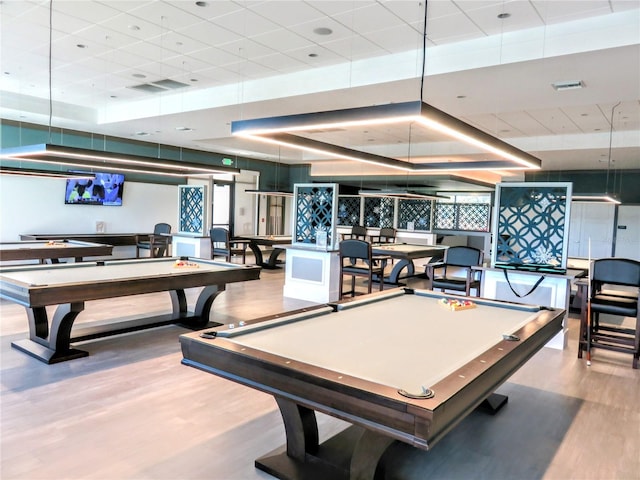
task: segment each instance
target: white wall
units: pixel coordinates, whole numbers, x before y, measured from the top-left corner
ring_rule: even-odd
[[[0,241],[5,242],[19,241],[21,233],[95,233],[97,221],[105,222],[105,232],[110,233],[122,233],[151,232],[156,223],[165,222],[172,225],[172,231],[177,231],[178,208],[178,186],[151,184],[125,181],[122,206],[65,205],[64,201],[65,187],[65,179],[31,178],[5,175],[0,177]]]

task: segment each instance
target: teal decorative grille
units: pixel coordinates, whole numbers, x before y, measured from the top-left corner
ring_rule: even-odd
[[[394,214],[395,210],[395,202],[393,198],[366,197],[364,204],[364,226],[376,228],[393,227]]]
[[[179,216],[179,231],[186,233],[203,234],[204,230],[205,214],[205,186],[179,186],[180,201]]]
[[[340,196],[338,200],[338,225],[345,226],[354,226],[360,224],[360,217],[361,197],[357,196]]]
[[[337,189],[335,184],[325,185],[320,184],[316,185],[296,185],[295,193],[296,215],[294,238],[296,243],[317,244],[317,233],[322,231],[327,233],[327,245],[331,247],[334,243],[334,215],[337,204],[334,200],[334,193]]]
[[[568,183],[547,184],[534,184],[502,185],[499,191],[497,227],[494,241],[495,261],[513,264],[539,264],[561,266],[566,266],[566,256],[571,189]]]
[[[431,210],[432,200],[406,200],[400,199],[398,206],[398,229],[408,229],[408,222],[413,222],[413,229],[419,231],[427,231],[431,229]]]

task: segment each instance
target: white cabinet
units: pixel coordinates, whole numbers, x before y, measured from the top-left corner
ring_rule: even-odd
[[[591,258],[600,258],[612,256],[615,209],[615,205],[604,203],[572,202],[571,209],[568,252],[569,257],[589,258],[589,242],[591,245]]]

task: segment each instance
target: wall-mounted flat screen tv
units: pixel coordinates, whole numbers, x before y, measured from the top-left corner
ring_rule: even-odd
[[[65,200],[65,204],[99,205],[112,206],[121,206],[124,182],[124,175],[117,173],[93,173],[87,178],[67,179],[66,183]]]

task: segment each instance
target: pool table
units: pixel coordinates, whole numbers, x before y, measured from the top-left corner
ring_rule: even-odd
[[[115,246],[125,246],[136,245],[137,239],[144,241],[148,241],[150,236],[154,233],[89,233],[73,234],[69,233],[65,234],[20,234],[20,240],[74,240],[107,244]]]
[[[74,258],[76,262],[82,261],[84,257],[91,256],[107,256],[112,254],[113,247],[111,245],[69,240],[53,240],[49,241],[27,241],[0,243],[0,261],[37,260],[43,265],[48,258],[53,263],[58,263],[60,258]]]
[[[256,265],[266,269],[274,269],[278,268],[277,259],[280,254],[286,250],[274,246],[279,245],[291,244],[292,236],[280,235],[242,235],[244,236],[233,237],[239,240],[249,240],[249,246],[255,257]],[[260,245],[261,246],[273,247],[268,260],[265,263]]]
[[[12,346],[48,364],[64,361],[87,356],[87,352],[72,347],[71,343],[134,331],[172,323],[178,323],[189,328],[206,328],[209,324],[209,316],[213,301],[225,288],[227,283],[240,282],[259,279],[260,267],[242,265],[198,259],[164,257],[139,259],[9,267],[0,270],[0,297],[22,305],[26,308],[29,326],[29,338],[12,342]],[[170,314],[114,322],[104,325],[72,329],[74,321],[83,310],[87,301],[150,293],[168,291],[173,309]],[[198,297],[192,313],[188,310],[185,288],[204,287]],[[57,305],[53,318],[49,321],[46,306]]]
[[[375,255],[385,255],[398,260],[394,262],[392,270],[388,275],[386,273],[385,283],[395,284],[396,285],[400,283],[402,270],[406,268],[405,276],[409,277],[415,275],[415,268],[413,260],[421,258],[435,257],[437,259],[443,258],[445,250],[449,247],[440,245],[418,245],[402,243],[385,243],[375,244],[372,244],[372,253]]]
[[[274,395],[282,415],[287,439],[285,447],[257,460],[257,467],[279,478],[322,479],[373,479],[381,456],[396,441],[427,451],[475,408],[486,403],[497,408],[507,400],[493,392],[562,328],[564,310],[453,296],[446,297],[476,302],[470,308],[454,311],[442,303],[443,296],[431,291],[398,288],[350,300],[180,336],[184,364]],[[355,433],[341,436],[344,443],[336,444],[335,437],[319,445],[316,410],[351,423]],[[348,452],[346,462],[335,459]]]

